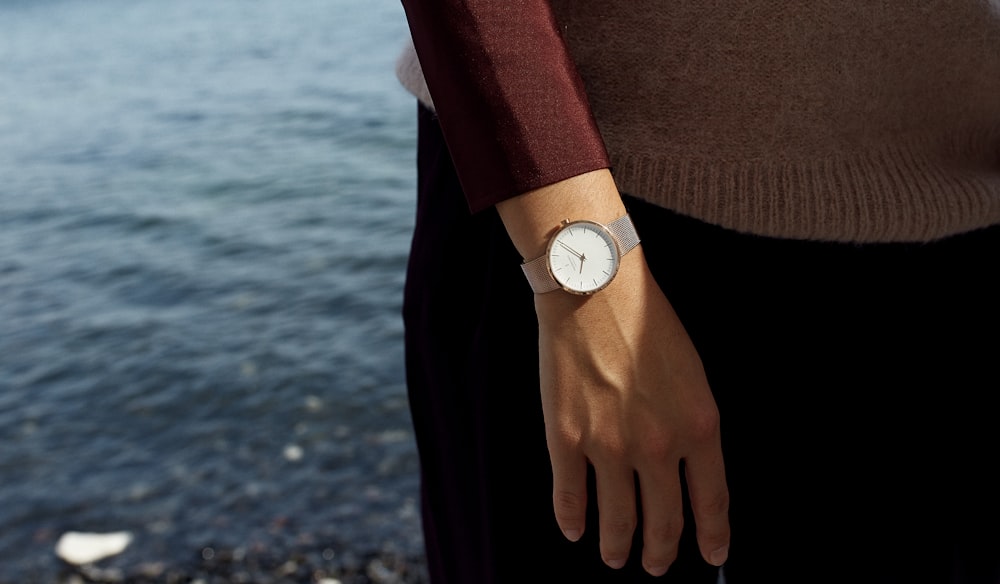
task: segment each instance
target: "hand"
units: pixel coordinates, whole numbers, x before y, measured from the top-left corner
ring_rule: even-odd
[[[643,566],[653,575],[663,574],[675,558],[683,521],[679,465],[683,459],[700,552],[707,562],[720,566],[727,558],[729,538],[728,497],[721,448],[718,413],[699,358],[686,332],[648,269],[640,246],[622,258],[620,270],[608,288],[586,298],[558,291],[534,296],[538,319],[541,397],[554,480],[553,496],[556,519],[569,540],[579,539],[585,527],[587,462],[593,465],[596,474],[600,548],[605,563],[620,568],[627,559],[637,518],[634,476],[638,474],[643,508]],[[567,217],[608,222],[626,213],[611,173],[604,169],[578,175],[496,204],[512,241],[524,259],[543,254],[554,227]]]
[[[640,247],[624,257],[619,273],[609,287],[588,298],[557,292],[535,295],[540,331],[539,342],[542,402],[554,480],[553,499],[556,519],[567,538],[575,541],[582,535],[585,524],[587,462],[593,465],[596,474],[601,553],[605,563],[616,569],[626,564],[637,519],[634,473],[638,475],[643,511],[643,566],[652,575],[663,575],[675,558],[683,521],[679,464],[684,461],[700,551],[707,562],[720,566],[727,558],[729,538],[728,501],[720,442],[718,412],[695,349],[666,298],[648,271]]]

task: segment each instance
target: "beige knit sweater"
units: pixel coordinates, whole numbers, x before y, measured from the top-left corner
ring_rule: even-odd
[[[925,241],[1000,223],[1000,1],[980,0],[769,0],[664,2],[660,0],[552,0],[551,4],[570,53],[581,76],[621,191],[704,221],[743,232],[788,238],[862,242]],[[406,50],[397,70],[404,85],[432,107],[414,52]]]

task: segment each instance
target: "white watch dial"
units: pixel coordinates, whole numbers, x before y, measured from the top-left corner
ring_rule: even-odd
[[[550,274],[567,291],[583,294],[593,293],[605,287],[613,278],[619,267],[620,256],[617,243],[608,229],[597,223],[586,221],[578,221],[565,225],[550,241],[547,255]]]

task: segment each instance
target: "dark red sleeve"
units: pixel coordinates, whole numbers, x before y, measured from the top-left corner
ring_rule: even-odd
[[[421,65],[447,142],[472,211],[478,211],[510,197],[585,172],[608,167],[608,157],[588,105],[583,85],[569,56],[546,0],[402,0]]]

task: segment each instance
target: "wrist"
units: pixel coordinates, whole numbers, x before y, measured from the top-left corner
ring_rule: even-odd
[[[625,208],[610,172],[606,168],[582,174],[515,197],[499,203],[496,207],[512,241],[524,259],[529,260],[545,253],[551,237],[565,219],[594,221],[604,225],[625,214]]]
[[[590,295],[571,294],[560,291],[534,295],[534,304],[540,325],[548,327],[553,326],[564,327],[575,318],[580,318],[587,322],[592,322],[609,317],[622,310],[631,310],[637,303],[644,304],[643,295],[654,289],[659,290],[652,275],[649,271],[640,245],[629,254],[623,257],[618,273],[609,285],[598,293]]]
[[[638,245],[639,238],[629,215],[625,214],[606,225],[589,220],[563,221],[558,229],[551,237],[544,254],[523,262],[521,268],[535,294],[545,294],[561,289],[572,294],[587,295],[595,293],[606,287],[615,277],[623,257]]]

